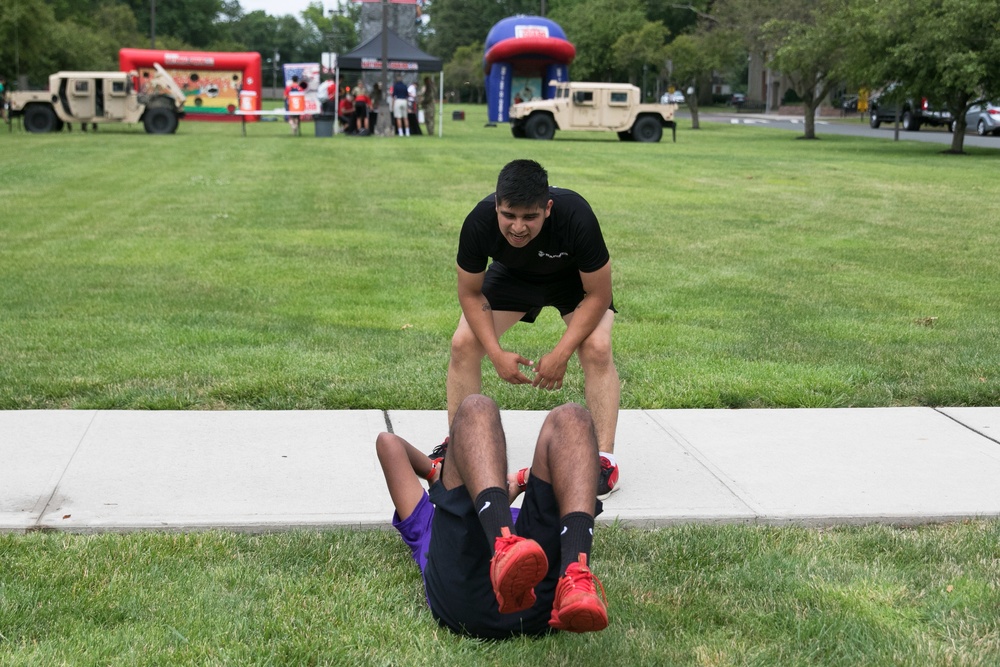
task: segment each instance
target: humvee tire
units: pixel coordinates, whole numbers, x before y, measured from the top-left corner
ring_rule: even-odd
[[[54,131],[57,127],[58,119],[54,111],[50,106],[39,104],[32,104],[27,107],[24,112],[24,125],[26,130],[33,133],[46,133]]]
[[[555,123],[553,118],[545,113],[536,113],[529,117],[525,125],[525,133],[527,137],[532,139],[547,140],[553,139],[555,132]]]
[[[642,116],[636,120],[631,132],[635,140],[641,142],[660,142],[662,135],[662,126],[659,120],[650,116]]]
[[[145,131],[150,134],[172,134],[176,130],[178,123],[176,115],[172,109],[161,106],[154,106],[146,110],[143,120]]]

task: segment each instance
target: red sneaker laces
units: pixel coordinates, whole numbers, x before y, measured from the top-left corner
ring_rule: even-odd
[[[607,599],[602,583],[588,568],[586,555],[581,553],[579,557],[579,561],[568,566],[564,576],[569,577],[570,583],[574,590],[582,590],[587,593],[596,593],[598,586],[602,600],[607,606]]]
[[[507,545],[518,542],[523,539],[518,536],[512,535],[508,527],[503,527],[501,536],[497,537],[495,543],[495,552],[502,551]]]

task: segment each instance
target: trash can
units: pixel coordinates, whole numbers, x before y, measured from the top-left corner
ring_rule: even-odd
[[[250,112],[257,110],[257,95],[256,91],[248,90],[241,90],[239,94],[239,107],[241,111]]]
[[[335,117],[334,115],[314,115],[315,137],[333,137]]]

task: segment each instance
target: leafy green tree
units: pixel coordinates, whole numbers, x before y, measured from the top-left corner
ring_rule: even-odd
[[[815,122],[816,110],[834,87],[842,82],[847,61],[848,37],[845,30],[848,5],[846,0],[801,0],[786,5],[784,16],[767,20],[761,28],[761,34],[770,54],[770,66],[783,73],[804,105],[804,139],[816,139]]]
[[[345,53],[353,49],[358,43],[358,36],[354,21],[348,16],[330,16],[324,15],[322,2],[311,2],[307,9],[302,12],[302,27],[307,39],[303,47],[306,59],[310,61],[320,61],[320,53],[332,51],[339,53]]]
[[[956,121],[949,153],[964,153],[965,113],[972,105],[984,100],[1000,101],[1000,3],[995,0],[884,0],[878,3],[866,3],[856,0],[853,5],[849,25],[853,44],[857,45],[851,64],[851,72],[858,83],[876,88],[895,82],[899,91],[915,98],[926,96],[930,101],[947,109]]]
[[[770,68],[782,72],[799,98],[803,100],[805,121],[803,138],[815,139],[815,116],[816,110],[834,86],[842,82],[846,70],[847,52],[850,44],[845,25],[850,0],[720,0],[713,7],[713,16],[726,28],[742,35],[748,50],[765,58]]]
[[[648,71],[657,78],[666,68],[665,44],[669,31],[660,21],[654,22],[647,21],[637,30],[621,35],[612,46],[612,55],[616,67],[628,73],[628,82],[635,84],[645,83],[643,74]],[[647,91],[643,90],[643,96]]]
[[[484,53],[484,44],[473,44],[457,48],[452,58],[444,66],[444,79],[447,93],[450,97],[453,92],[457,97],[457,101],[463,100],[478,103],[485,102],[485,78],[482,64]]]
[[[518,14],[536,14],[539,10],[538,0],[433,0],[427,11],[432,34],[427,38],[427,48],[430,53],[439,57],[446,61],[461,47],[473,44],[484,44],[489,31],[499,20]]]
[[[709,21],[694,32],[678,36],[666,48],[666,54],[672,65],[672,77],[675,84],[686,91],[686,99],[692,120],[692,129],[700,129],[699,110],[699,99],[702,93],[703,82],[709,81],[714,71],[725,71],[731,69],[736,62],[744,58],[746,53],[741,41],[732,31],[720,27],[717,23]]]
[[[694,32],[699,24],[699,19],[712,3],[712,0],[702,0],[686,4],[670,2],[663,2],[659,0],[646,0],[646,18],[652,22],[661,21],[672,35],[677,35]]]
[[[221,0],[161,0],[155,4],[155,21],[157,48],[163,48],[160,42],[161,36],[172,36],[195,48],[206,49],[215,41],[225,36],[217,19],[225,11],[233,11],[232,3]],[[151,26],[151,4],[149,0],[126,0],[133,11],[140,25],[148,31]]]
[[[276,17],[271,16],[263,11],[258,10],[242,15],[230,23],[228,30],[231,37],[234,41],[242,45],[242,50],[259,52],[266,57],[272,56],[277,47],[276,37],[278,21]]]
[[[49,49],[50,36],[56,24],[56,20],[52,8],[41,0],[0,0],[0,73],[10,82],[16,81],[18,76],[27,76],[31,84],[47,81],[52,62]]]
[[[646,23],[645,8],[642,0],[582,0],[574,3],[560,4],[547,15],[562,27],[568,38],[576,46],[576,57],[571,66],[572,78],[577,80],[618,81],[628,79],[628,71],[615,63],[614,45],[622,35],[639,32]]]

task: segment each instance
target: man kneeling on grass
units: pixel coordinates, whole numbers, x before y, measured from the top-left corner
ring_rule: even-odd
[[[472,395],[462,402],[453,421],[446,458],[430,459],[399,436],[381,432],[376,441],[377,453],[395,509],[393,520],[423,574],[428,605],[438,622],[456,632],[482,638],[498,639],[521,635],[541,635],[554,629],[575,632],[600,631],[609,624],[603,588],[589,568],[595,516],[601,512],[601,501],[595,499],[599,471],[597,443],[591,416],[581,405],[565,404],[549,413],[539,434],[531,467],[508,475],[505,437],[496,403],[482,395]],[[525,495],[520,511],[509,504],[523,491]],[[424,490],[420,478],[429,481],[429,492]]]

